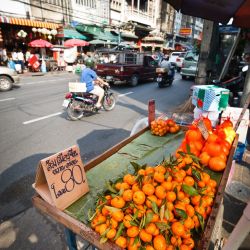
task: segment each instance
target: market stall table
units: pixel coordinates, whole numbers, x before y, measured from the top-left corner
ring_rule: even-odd
[[[164,158],[167,157],[177,149],[181,142],[184,136],[183,130],[175,134],[169,134],[163,137],[153,136],[147,127],[136,134],[126,139],[90,162],[85,165],[85,169],[89,185],[90,192],[85,195],[68,207],[63,211],[61,211],[47,202],[37,195],[33,197],[33,203],[36,208],[42,212],[50,216],[58,222],[62,224],[95,246],[99,249],[121,249],[116,245],[109,241],[103,244],[99,243],[100,235],[88,226],[87,216],[89,209],[94,207],[98,194],[106,189],[106,181],[117,179],[123,172],[132,172],[133,168],[130,162],[136,162],[141,165],[146,164],[153,165],[161,163]],[[197,243],[198,249],[208,249],[212,232],[218,211],[226,185],[230,170],[234,153],[237,146],[238,135],[236,136],[228,157],[227,166],[223,173],[212,173],[214,178],[219,184],[213,207],[201,239]]]

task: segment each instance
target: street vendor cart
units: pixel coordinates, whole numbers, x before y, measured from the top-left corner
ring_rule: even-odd
[[[122,249],[111,241],[100,242],[101,236],[91,228],[88,219],[88,214],[90,210],[94,208],[98,195],[106,189],[108,180],[114,181],[126,173],[133,173],[133,166],[132,162],[139,165],[147,164],[151,166],[161,164],[161,162],[176,150],[185,136],[185,132],[188,128],[183,126],[179,132],[159,137],[152,134],[149,127],[144,128],[137,133],[124,140],[88,163],[84,166],[89,186],[89,192],[81,197],[71,205],[62,210],[52,205],[37,194],[32,198],[34,206],[43,213],[53,218],[54,220],[63,225],[89,242],[98,249]],[[210,215],[205,225],[204,231],[196,241],[196,245],[195,249],[208,249],[211,237],[222,198],[224,192],[231,167],[234,153],[237,146],[238,136],[236,136],[232,145],[228,156],[226,168],[223,172],[209,172],[212,178],[216,180],[218,186]]]

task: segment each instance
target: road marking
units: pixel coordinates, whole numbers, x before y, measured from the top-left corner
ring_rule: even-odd
[[[23,122],[23,125],[25,125],[36,122],[42,120],[52,117],[57,116],[61,114],[62,114],[62,112],[59,112],[45,116],[34,119],[27,121]]]
[[[17,98],[7,98],[5,99],[1,99],[0,102],[13,100]]]
[[[128,93],[117,95],[120,97],[132,94],[135,92],[128,92]]]

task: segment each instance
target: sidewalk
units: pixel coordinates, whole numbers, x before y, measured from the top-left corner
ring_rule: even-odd
[[[69,74],[73,75],[73,73],[72,72],[64,71],[50,71],[45,73],[41,72],[25,72],[21,74],[19,74],[19,76],[21,79],[27,77],[45,76],[56,75],[67,74]]]
[[[25,211],[8,220],[4,221],[0,226],[0,249],[21,250],[60,250],[60,249],[64,250],[68,249],[67,246],[64,233],[64,227],[53,220],[50,217],[40,214],[33,206]],[[227,239],[240,218],[250,196],[250,153],[249,151],[245,153],[245,160],[248,161],[241,164],[235,164],[234,170],[231,179],[226,188],[222,205],[219,210],[218,217],[215,224],[212,239],[211,237],[212,245],[211,250],[218,249],[215,246],[221,238]],[[87,243],[79,237],[77,237],[78,250],[86,249],[90,249]],[[245,240],[240,249],[250,249],[250,237],[248,236]]]

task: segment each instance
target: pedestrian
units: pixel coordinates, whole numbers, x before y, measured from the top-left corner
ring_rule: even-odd
[[[24,55],[22,51],[20,49],[18,53],[17,52],[18,63],[21,64],[21,69],[23,73],[24,67]]]
[[[13,50],[13,52],[11,54],[12,59],[15,64],[18,63],[18,56],[16,50]]]

